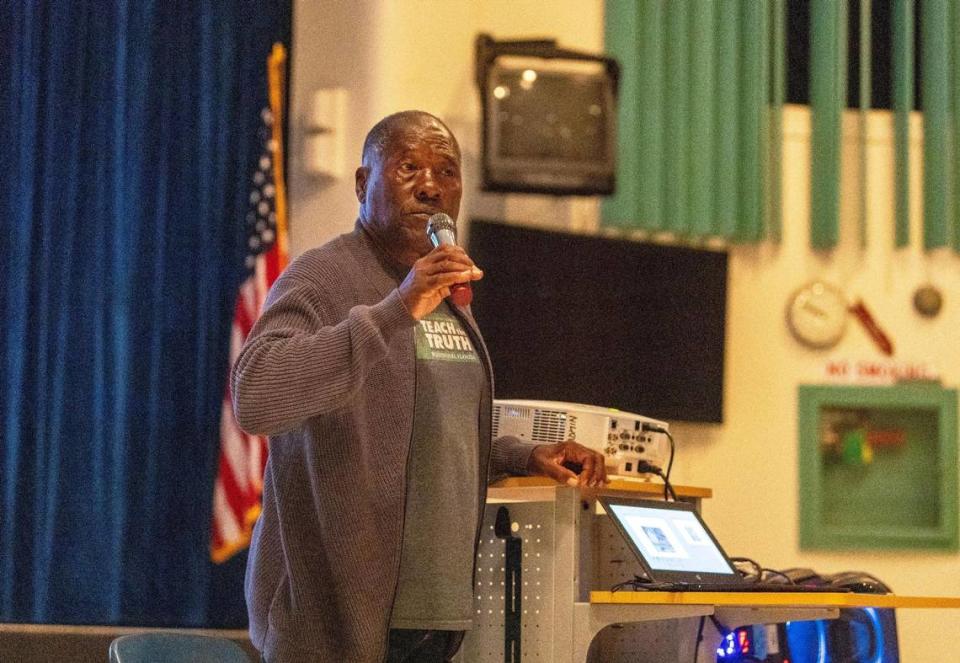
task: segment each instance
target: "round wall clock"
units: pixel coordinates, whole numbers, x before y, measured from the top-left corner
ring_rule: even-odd
[[[839,289],[821,281],[813,281],[800,288],[789,299],[786,313],[789,329],[797,340],[810,347],[822,349],[831,347],[837,343],[843,335],[846,327],[848,309],[845,297]]]

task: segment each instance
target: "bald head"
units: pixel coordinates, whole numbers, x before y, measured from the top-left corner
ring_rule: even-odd
[[[459,146],[452,133],[442,120],[431,114],[424,111],[414,110],[405,110],[386,116],[370,129],[364,141],[362,153],[362,165],[367,166],[371,165],[371,159],[381,158],[391,141],[396,135],[414,127],[435,124],[444,129],[449,135],[459,158],[460,154]]]
[[[385,117],[371,129],[365,140],[361,165],[356,171],[356,194],[360,204],[359,219],[371,238],[394,263],[408,267],[433,248],[425,231],[429,216],[441,211],[456,219],[458,214],[462,189],[460,166],[460,150],[455,138],[443,122],[431,114],[420,111],[405,111]]]

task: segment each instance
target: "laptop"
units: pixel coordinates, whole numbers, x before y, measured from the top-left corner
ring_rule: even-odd
[[[691,503],[655,501],[600,495],[599,500],[643,568],[650,582],[642,585],[642,589],[667,591],[812,592],[848,592],[847,588],[819,585],[800,585],[784,582],[752,581],[742,577]]]

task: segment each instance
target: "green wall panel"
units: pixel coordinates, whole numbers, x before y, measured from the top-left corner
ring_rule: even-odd
[[[692,95],[689,87],[690,65],[689,55],[691,40],[690,29],[692,11],[674,11],[666,11],[665,78],[664,82],[665,98],[665,128],[664,145],[666,153],[664,163],[664,217],[661,227],[679,234],[686,233],[688,226],[687,211],[689,203],[689,180],[688,165],[691,160],[689,134]]]
[[[922,4],[923,60],[923,73],[922,84],[924,129],[923,156],[923,235],[925,248],[935,248],[949,245],[952,228],[952,167],[954,163],[952,134],[950,124],[951,109],[950,64],[950,14],[948,0],[925,0]]]
[[[645,228],[655,230],[664,228],[664,165],[668,155],[665,142],[665,116],[666,112],[665,73],[666,0],[642,0],[639,4],[640,63],[638,96],[639,102],[639,129],[640,167],[635,174],[624,173],[624,177],[637,176],[639,180],[638,208],[640,225]]]
[[[839,236],[839,201],[842,112],[845,105],[846,39],[846,4],[832,0],[811,0],[810,87],[810,104],[812,108],[811,169],[811,216],[810,231],[811,245],[819,250],[835,247]]]
[[[764,237],[768,227],[774,186],[779,186],[779,176],[771,177],[771,61],[777,61],[782,70],[783,52],[771,52],[771,5],[750,0],[713,0],[702,2],[681,2],[666,0],[607,0],[605,21],[606,51],[621,61],[623,76],[619,111],[618,192],[602,205],[603,225],[670,232],[678,236],[721,236],[737,241],[758,241]],[[784,0],[775,0],[781,14]]]
[[[639,130],[640,126],[639,109],[640,59],[639,14],[632,2],[609,2],[606,8],[605,39],[606,50],[617,55],[621,69],[618,106],[618,145],[617,158],[619,175],[615,194],[604,199],[602,206],[602,216],[606,225],[614,227],[633,227],[636,223],[637,201],[639,197],[639,177],[626,175],[640,172]]]
[[[914,5],[912,0],[893,0],[893,65],[893,93],[895,148],[895,172],[894,176],[895,196],[895,245],[899,247],[907,246],[909,240],[909,225],[910,203],[909,184],[910,178],[909,155],[909,117],[914,104]]]
[[[713,141],[715,116],[714,112],[716,57],[715,27],[717,18],[717,6],[715,2],[694,3],[691,9],[689,95],[690,101],[688,142],[687,149],[689,203],[686,229],[693,235],[706,235],[712,232],[712,178],[715,170],[714,151],[711,147]]]
[[[782,201],[781,197],[783,121],[782,109],[786,95],[786,0],[772,0],[769,4],[771,15],[769,52],[771,77],[770,84],[770,103],[768,113],[769,164],[766,170],[768,175],[766,183],[766,234],[772,241],[779,242],[782,235]]]
[[[743,1],[740,5],[740,23],[744,31],[739,60],[740,92],[738,106],[740,121],[737,159],[739,180],[738,184],[739,198],[737,221],[734,238],[741,241],[756,241],[760,239],[763,226],[763,193],[767,162],[764,157],[766,129],[765,124],[768,87],[768,67],[766,45],[769,35],[766,9],[762,3]]]
[[[715,156],[713,233],[725,237],[733,237],[736,230],[737,210],[738,155],[739,117],[737,111],[737,101],[739,93],[738,59],[740,35],[737,6],[737,0],[718,0],[716,88],[715,102],[716,106],[714,133],[716,139],[714,144]]]

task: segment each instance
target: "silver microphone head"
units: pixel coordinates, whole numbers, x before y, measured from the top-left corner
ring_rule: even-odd
[[[432,243],[435,247],[444,244],[456,245],[456,225],[453,219],[445,213],[440,212],[432,215],[429,219],[426,228],[426,232]]]

